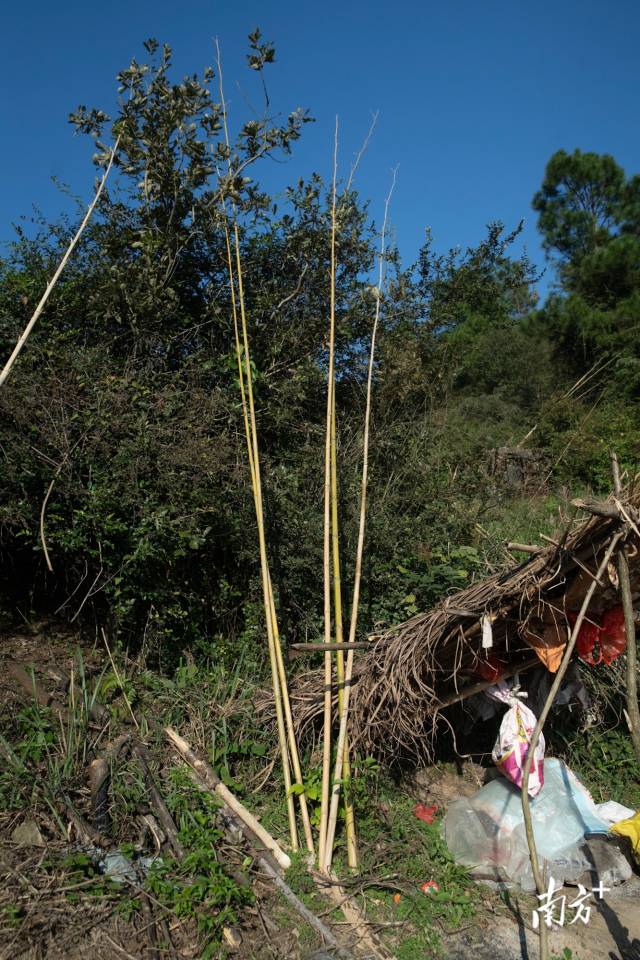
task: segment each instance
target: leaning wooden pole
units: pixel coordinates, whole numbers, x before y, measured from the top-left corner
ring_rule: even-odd
[[[617,546],[623,535],[623,531],[619,530],[613,534],[606,549],[595,576],[586,594],[572,630],[559,667],[542,710],[533,731],[524,763],[521,796],[526,837],[528,844],[533,877],[539,895],[546,893],[544,878],[540,865],[533,829],[528,791],[531,767],[536,749],[542,730],[569,665],[580,629],[599,580],[604,573]],[[548,932],[545,922],[540,923],[540,960],[548,960]]]
[[[389,206],[395,185],[396,171],[394,171],[391,187],[387,196],[385,203],[379,258],[379,274],[368,367],[366,401],[363,440],[363,458],[361,482],[359,529],[355,564],[353,593],[349,634],[349,643],[355,642],[357,628],[365,532],[368,478],[370,424],[376,339],[380,316],[382,290],[385,272],[386,236]],[[343,777],[347,755],[346,751],[348,718],[354,659],[354,652],[353,648],[348,651],[344,683],[343,704],[336,749],[336,757],[324,859],[321,863],[321,868],[327,871],[331,868],[340,794],[340,783]]]
[[[250,812],[221,781],[210,765],[196,754],[184,738],[179,735],[172,727],[165,727],[166,736],[183,758],[193,769],[211,791],[217,794],[225,806],[249,828],[252,834],[265,848],[284,871],[291,865],[291,859],[281,848],[277,842]]]
[[[106,168],[98,186],[93,199],[89,206],[81,223],[44,292],[32,316],[16,344],[0,375],[0,387],[4,384],[16,360],[41,314],[45,306],[91,217],[102,193],[113,164],[120,140],[118,136],[113,148]]]
[[[622,541],[616,555],[616,561],[620,593],[624,615],[626,642],[626,699],[629,730],[637,761],[640,766],[640,712],[638,702],[637,667],[636,629],[628,560],[624,541]],[[619,466],[616,453],[610,453],[615,497],[619,502],[622,495],[622,487]]]

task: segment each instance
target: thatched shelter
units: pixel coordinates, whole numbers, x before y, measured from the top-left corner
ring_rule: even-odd
[[[639,523],[640,491],[629,487],[622,498],[598,502],[573,501],[571,512],[559,534],[544,547],[510,544],[512,552],[528,552],[528,558],[447,598],[430,611],[415,616],[371,641],[370,648],[357,652],[351,697],[350,740],[359,753],[387,759],[429,760],[440,721],[447,723],[451,708],[488,687],[499,676],[504,679],[542,664],[555,672],[566,643],[573,613],[580,607],[611,538],[623,525],[627,530],[627,550],[630,561],[634,599],[639,594],[640,572],[635,560],[640,542]],[[322,709],[322,672],[315,670],[298,675],[291,687],[292,703],[299,731],[314,725]],[[593,619],[619,602],[614,563],[597,583],[587,616]]]

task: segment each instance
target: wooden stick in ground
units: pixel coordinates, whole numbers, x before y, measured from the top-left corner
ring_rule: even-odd
[[[540,867],[533,829],[528,791],[531,764],[543,727],[562,682],[571,659],[578,635],[597,585],[597,581],[603,575],[623,533],[621,529],[613,535],[601,560],[596,577],[592,582],[585,596],[565,649],[561,663],[556,674],[543,708],[533,731],[524,764],[521,794],[524,822],[533,875],[538,894],[546,893],[543,874]],[[540,960],[548,960],[548,931],[544,921],[540,926]]]
[[[277,842],[220,780],[207,762],[199,758],[184,738],[168,726],[165,731],[167,737],[183,758],[192,768],[208,788],[217,795],[220,799],[239,820],[252,831],[255,836],[280,866],[284,871],[291,865],[291,861],[287,854],[283,851]]]
[[[640,764],[640,712],[638,704],[637,665],[636,632],[628,559],[625,550],[624,540],[617,549],[616,560],[620,593],[624,614],[626,641],[626,698],[628,719],[630,734],[638,764]],[[618,461],[615,453],[611,453],[611,458],[615,496],[620,501],[622,494],[622,488]]]
[[[42,312],[66,265],[91,217],[104,188],[108,176],[111,170],[118,147],[120,138],[118,137],[111,152],[110,158],[92,201],[79,227],[49,283],[32,316],[0,374],[0,387],[4,384],[10,372],[12,367]]]
[[[91,798],[93,828],[104,835],[109,835],[111,827],[109,811],[109,800],[110,770],[109,765],[104,758],[97,758],[90,763],[88,773],[88,779]]]
[[[174,854],[181,859],[184,855],[184,849],[179,839],[175,823],[159,791],[149,768],[147,750],[140,742],[132,747],[132,753],[140,765],[153,807],[164,830]]]
[[[395,184],[396,174],[394,169],[391,187],[385,202],[379,259],[379,274],[369,359],[363,441],[363,459],[361,483],[359,528],[354,575],[354,583],[348,643],[355,642],[357,628],[365,530],[368,476],[368,460],[373,378],[376,338],[379,321],[384,273],[384,264],[386,249],[386,231],[389,207]],[[351,648],[348,653],[345,674],[343,707],[338,736],[330,812],[327,828],[327,835],[323,860],[320,865],[322,869],[328,872],[331,867],[340,793],[340,784],[343,774],[346,757],[347,730],[350,695],[354,658],[354,652]]]
[[[336,209],[337,177],[338,120],[336,116],[334,141],[330,246],[330,305],[328,359],[324,479],[323,567],[324,601],[324,641],[331,644],[331,558],[330,549],[331,527],[331,469],[332,427],[335,410],[334,396],[335,386],[335,311],[336,289]],[[331,651],[325,652],[324,673],[323,752],[320,819],[318,847],[318,866],[322,870],[326,861],[327,836],[330,798],[333,661]]]

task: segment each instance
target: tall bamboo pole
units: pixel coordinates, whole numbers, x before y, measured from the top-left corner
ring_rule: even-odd
[[[298,842],[294,803],[291,787],[290,765],[281,696],[272,626],[271,607],[265,613],[267,624],[267,638],[272,677],[278,736],[286,795],[286,800],[292,849],[298,849]],[[258,479],[253,452],[253,441],[251,432],[245,386],[244,365],[239,329],[232,254],[225,212],[224,226],[230,285],[236,354],[244,423],[254,502],[258,516]]]
[[[0,387],[4,384],[14,363],[21,351],[43,310],[45,305],[91,217],[102,193],[113,164],[120,140],[119,135],[113,147],[109,161],[92,200],[79,227],[71,241],[61,261],[46,288],[31,318],[16,344],[0,375]]]
[[[324,602],[324,643],[331,644],[331,554],[330,547],[331,525],[331,472],[332,426],[334,411],[335,369],[335,289],[336,267],[336,215],[338,118],[336,117],[334,141],[330,250],[330,317],[325,453],[324,488],[323,562]],[[320,824],[318,845],[319,849],[318,864],[322,870],[325,860],[329,806],[331,763],[332,692],[332,655],[328,650],[325,654],[324,671],[323,751]]]
[[[362,565],[366,520],[370,427],[374,362],[377,331],[379,324],[382,290],[385,272],[384,265],[386,250],[386,234],[389,206],[395,185],[396,171],[394,170],[391,186],[385,202],[379,259],[379,277],[376,295],[376,303],[368,367],[366,402],[363,438],[363,460],[361,482],[359,529],[355,565],[353,595],[350,620],[349,643],[355,642],[358,618]],[[340,792],[340,782],[343,776],[346,757],[347,730],[351,685],[353,672],[354,652],[351,648],[348,653],[345,674],[343,706],[338,735],[330,813],[327,828],[327,835],[321,869],[330,870],[332,860]]]
[[[271,611],[275,643],[276,662],[282,693],[283,704],[287,728],[287,732],[296,787],[304,787],[297,741],[295,735],[295,728],[288,691],[288,687],[276,613],[271,579],[269,583],[271,602]],[[315,856],[315,851],[306,796],[303,790],[297,794],[300,807],[306,846],[309,852]]]
[[[335,387],[333,393],[331,468],[332,530],[332,554],[334,597],[335,639],[336,643],[343,643],[343,621],[339,533],[337,474],[337,432]],[[351,770],[348,740],[345,749],[346,756],[343,774],[344,782],[345,828],[347,847],[347,858],[349,867],[356,869],[358,865],[358,860],[354,809],[347,784],[350,780]],[[344,678],[345,674],[344,651],[336,650],[336,677],[338,688],[338,700],[339,716],[341,717],[344,704]]]
[[[257,432],[243,278],[238,225],[233,203],[233,228],[235,255],[235,279],[237,283],[237,302],[235,296],[234,273],[224,200],[223,207],[229,271],[232,289],[232,305],[244,418],[258,529],[263,597],[274,695],[291,833],[292,846],[297,850],[298,844],[291,786],[289,755],[287,751],[287,738],[297,787],[303,787],[301,770],[286,681],[267,555]],[[303,792],[298,793],[306,845],[311,853],[314,849],[306,798]],[[226,146],[230,150],[226,105],[224,94],[220,50],[216,40],[220,92]],[[237,321],[239,305],[241,338]],[[246,393],[244,387],[246,377]]]

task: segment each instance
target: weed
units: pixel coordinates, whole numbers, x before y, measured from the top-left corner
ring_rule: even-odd
[[[19,927],[25,912],[23,907],[17,904],[10,903],[10,904],[3,905],[2,910],[5,922],[11,927]]]
[[[362,805],[358,820],[363,875],[371,874],[371,885],[368,889],[369,913],[384,922],[405,922],[407,931],[393,949],[399,960],[410,960],[415,957],[432,954],[439,949],[440,938],[436,926],[454,928],[474,915],[477,895],[465,869],[454,862],[442,836],[440,822],[427,824],[413,817],[413,800],[399,793],[397,787],[378,772],[378,791],[369,793],[368,805]],[[419,887],[426,881],[435,881],[435,886],[425,893]],[[387,877],[376,886],[375,878],[381,874],[381,864]]]
[[[147,877],[146,886],[160,902],[180,918],[194,920],[205,941],[201,957],[213,957],[222,927],[237,922],[239,908],[254,899],[250,888],[240,885],[226,873],[215,854],[223,834],[213,825],[218,811],[218,803],[212,796],[199,790],[181,768],[176,768],[171,775],[171,789],[167,796],[167,803],[179,828],[180,839],[186,852],[182,859],[164,858],[155,862]]]

